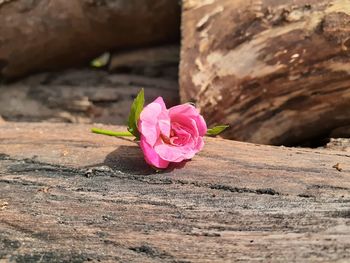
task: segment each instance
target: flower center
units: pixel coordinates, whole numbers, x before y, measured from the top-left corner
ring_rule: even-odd
[[[187,144],[191,137],[192,136],[179,125],[176,123],[174,123],[171,128],[169,137],[162,134],[160,136],[163,142],[170,145],[177,146],[182,146],[186,144]]]

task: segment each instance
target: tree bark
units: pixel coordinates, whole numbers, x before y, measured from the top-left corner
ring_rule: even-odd
[[[166,42],[177,41],[179,34],[180,8],[177,0],[161,0],[157,1],[149,0],[142,1],[136,0],[57,0],[53,1],[39,0],[32,1],[22,0],[10,0],[8,1],[0,1],[0,61],[0,75],[4,78],[12,78],[40,70],[55,69],[65,66],[80,65],[108,50],[137,47]]]
[[[185,0],[183,7],[183,41],[180,70],[180,85],[182,101],[195,101],[210,124],[227,123],[232,127],[223,135],[227,138],[266,144],[293,145],[312,139],[325,136],[333,129],[350,124],[350,62],[349,58],[350,38],[350,6],[347,0],[308,0],[292,1],[262,0],[242,1],[219,0],[213,1]]]
[[[228,262],[236,261],[301,262],[348,262],[350,247],[349,201],[350,197],[350,160],[347,152],[318,149],[313,150],[256,145],[219,139],[207,138],[204,150],[183,166],[156,173],[145,164],[140,149],[132,139],[115,138],[89,133],[90,126],[59,124],[1,123],[0,131],[0,259],[19,262],[83,262],[87,261],[118,262]],[[107,129],[122,130],[126,128],[106,126]]]

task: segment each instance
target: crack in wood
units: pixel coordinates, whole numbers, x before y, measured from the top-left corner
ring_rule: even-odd
[[[91,257],[87,254],[83,253],[67,253],[67,254],[48,251],[46,252],[26,253],[13,256],[10,257],[10,262],[14,261],[17,263],[24,263],[47,262],[77,263],[83,263],[87,261],[91,261]]]
[[[90,135],[88,125],[34,124],[16,124],[6,123],[0,131],[0,137],[12,138],[12,145],[0,145],[0,200],[8,203],[7,208],[0,211],[0,237],[0,258],[9,259],[35,260],[45,252],[62,255],[62,260],[73,258],[74,253],[86,255],[93,261],[128,262],[179,262],[188,260],[196,262],[242,260],[259,261],[262,257],[279,261],[337,261],[348,257],[350,249],[348,220],[350,199],[348,158],[340,152],[325,150],[309,150],[248,144],[218,139],[207,138],[205,149],[184,167],[171,169],[161,173],[150,172],[144,162],[139,148],[129,141]],[[99,149],[86,149],[76,145],[75,140],[82,144],[94,143]],[[22,247],[10,249],[10,241],[1,241],[5,238],[20,242]],[[341,174],[331,167],[338,161],[344,169]],[[23,147],[23,142],[32,142],[33,146]],[[70,151],[67,155],[60,157],[64,150]],[[321,174],[314,170],[323,169]]]
[[[218,184],[204,184],[197,182],[189,182],[182,180],[174,180],[170,178],[158,178],[142,175],[132,175],[124,173],[118,170],[109,169],[98,167],[87,169],[78,169],[55,165],[48,164],[29,159],[17,160],[19,159],[12,159],[6,155],[5,159],[24,163],[14,164],[9,166],[8,171],[9,172],[17,174],[34,172],[39,173],[37,172],[43,173],[46,175],[54,173],[60,176],[79,175],[83,175],[87,177],[101,176],[105,176],[142,182],[148,184],[156,185],[159,184],[178,184],[182,185],[189,184],[197,187],[201,187],[225,191],[240,193],[267,194],[268,195],[280,195],[280,193],[275,190],[270,188],[264,189],[255,189],[241,188]],[[0,180],[0,182],[10,183],[14,184],[31,185],[31,183],[23,181]],[[36,184],[39,186],[48,186],[43,184]]]
[[[149,245],[145,244],[137,247],[130,247],[129,249],[135,252],[146,255],[149,257],[153,258],[168,259],[174,259],[174,257],[168,253],[167,253]]]
[[[23,179],[19,180],[15,179],[15,180],[4,179],[0,179],[0,183],[2,183],[14,185],[31,186],[48,186],[48,185],[37,182],[33,182],[24,180]]]

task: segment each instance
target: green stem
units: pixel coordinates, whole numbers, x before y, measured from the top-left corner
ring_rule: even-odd
[[[106,135],[111,136],[121,137],[125,137],[134,136],[134,135],[127,131],[123,132],[115,132],[113,131],[100,129],[96,128],[92,128],[91,131],[94,133]]]

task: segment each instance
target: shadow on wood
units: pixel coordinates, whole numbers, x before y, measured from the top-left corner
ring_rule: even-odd
[[[0,260],[22,262],[37,261],[48,262],[57,261],[162,262],[207,262],[240,261],[299,262],[332,261],[345,262],[349,261],[350,241],[350,157],[347,152],[318,149],[306,149],[266,146],[207,138],[204,150],[180,169],[168,170],[162,173],[154,173],[144,163],[141,152],[132,141],[92,134],[88,125],[17,123],[0,123]],[[106,126],[102,128],[119,130],[124,128]],[[334,168],[336,163],[342,170]]]

